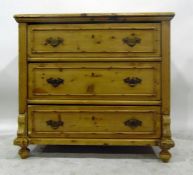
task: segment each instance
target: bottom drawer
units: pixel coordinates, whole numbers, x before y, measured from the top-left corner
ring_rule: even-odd
[[[156,106],[61,106],[49,105],[45,106],[35,105],[29,105],[28,108],[28,135],[31,137],[52,137],[75,138],[160,138],[160,107]]]

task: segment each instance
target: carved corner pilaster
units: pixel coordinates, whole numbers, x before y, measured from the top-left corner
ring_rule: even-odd
[[[27,118],[26,114],[19,114],[18,119],[18,124],[17,137],[14,141],[14,144],[17,145],[21,146],[22,145],[28,145],[27,130],[27,120],[26,116]]]
[[[18,119],[18,127],[17,136],[20,137],[27,136],[27,126],[26,128],[27,124],[27,118],[26,114],[19,114]]]
[[[160,143],[160,147],[164,147],[164,148],[168,147],[169,148],[174,147],[174,145],[175,145],[173,140],[170,138],[172,138],[170,126],[171,120],[169,115],[163,115],[162,118],[162,137]]]

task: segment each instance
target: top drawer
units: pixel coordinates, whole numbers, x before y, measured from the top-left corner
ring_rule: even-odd
[[[160,23],[124,23],[122,24],[51,24],[29,25],[28,32],[28,56],[32,58],[44,58],[57,57],[55,58],[67,57],[78,58],[76,57],[90,58],[94,57],[98,58],[103,57],[109,58],[116,57],[149,57],[160,56]]]

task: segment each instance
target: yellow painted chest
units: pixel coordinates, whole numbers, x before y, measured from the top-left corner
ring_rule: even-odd
[[[160,157],[165,163],[170,159],[171,155],[168,150],[175,145],[171,138],[170,125],[170,21],[174,15],[173,13],[126,13],[124,14],[69,14],[15,15],[15,19],[19,24],[19,106],[18,129],[17,137],[13,143],[22,147],[19,151],[21,158],[27,158],[29,155],[29,149],[27,148],[29,144],[41,144],[82,145],[104,145],[108,146],[115,145],[141,145],[155,145],[161,147]]]

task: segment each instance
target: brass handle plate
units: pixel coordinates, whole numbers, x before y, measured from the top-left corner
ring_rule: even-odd
[[[126,121],[125,120],[124,124],[129,127],[133,129],[138,127],[141,126],[142,126],[142,121],[141,121],[137,119],[130,119]]]
[[[131,47],[133,47],[137,44],[141,43],[141,38],[137,37],[134,33],[132,34],[131,35],[131,36],[123,38],[122,40],[123,42],[124,43]]]
[[[50,37],[46,39],[44,45],[51,45],[49,46],[55,47],[60,46],[58,45],[63,44],[64,41],[63,38],[58,37],[56,38]]]
[[[61,126],[63,126],[64,122],[63,124],[63,121],[59,120],[60,121],[58,121],[50,120],[46,121],[47,125],[52,127],[50,128],[57,129]]]
[[[136,85],[141,83],[142,81],[143,80],[137,77],[128,77],[123,80],[123,81],[129,85],[131,87],[135,87]]]
[[[53,87],[57,87],[61,84],[63,84],[64,80],[60,78],[51,78],[53,77],[47,79],[47,83],[51,84]]]

